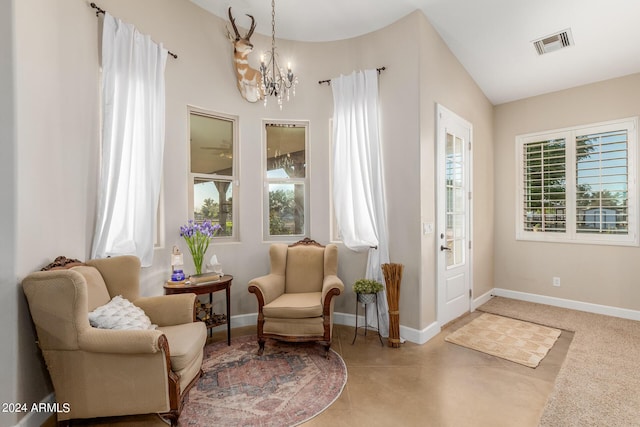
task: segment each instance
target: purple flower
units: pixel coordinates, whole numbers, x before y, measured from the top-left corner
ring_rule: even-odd
[[[180,236],[184,238],[192,255],[196,269],[196,274],[201,274],[202,265],[203,259],[213,236],[214,236],[223,228],[218,224],[214,225],[208,220],[201,223],[197,223],[190,219],[187,224],[180,227]]]

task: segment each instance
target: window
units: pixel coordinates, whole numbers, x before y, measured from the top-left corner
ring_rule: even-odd
[[[237,168],[237,118],[190,108],[189,113],[190,159],[190,206],[192,218],[197,222],[208,220],[223,227],[217,237],[237,238]]]
[[[636,193],[637,143],[637,118],[633,118],[585,126],[534,134],[523,135],[516,138],[517,150],[518,176],[517,239],[528,240],[625,245],[638,245],[638,205]]]
[[[264,208],[265,216],[263,229],[266,240],[287,240],[296,239],[308,235],[309,220],[308,207],[309,194],[307,158],[307,137],[308,122],[265,122],[264,167],[265,175]]]

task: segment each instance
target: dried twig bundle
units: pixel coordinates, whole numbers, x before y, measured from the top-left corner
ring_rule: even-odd
[[[389,337],[388,341],[390,347],[399,348],[400,346],[399,319],[399,302],[400,286],[402,278],[403,269],[404,265],[400,264],[388,263],[381,266],[385,280],[386,286],[387,301],[389,308]]]

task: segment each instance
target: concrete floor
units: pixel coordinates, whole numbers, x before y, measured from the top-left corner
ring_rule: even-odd
[[[405,343],[398,349],[381,346],[377,336],[358,337],[352,346],[354,328],[339,326],[335,328],[334,349],[343,357],[348,369],[348,381],[340,398],[328,409],[304,425],[309,426],[455,426],[520,427],[537,426],[548,396],[552,390],[555,378],[566,355],[573,333],[563,331],[559,339],[537,368],[534,369],[443,341],[446,336],[482,313],[474,312],[450,324],[438,335],[424,345]]]
[[[468,426],[517,427],[537,426],[544,406],[573,337],[572,333],[563,331],[559,339],[537,368],[533,369],[492,356],[445,342],[444,338],[450,333],[477,317],[481,312],[475,312],[452,322],[438,335],[423,345],[404,343],[399,349],[381,345],[377,335],[370,330],[365,338],[361,329],[353,346],[354,328],[338,325],[334,326],[334,340],[332,348],[341,355],[347,366],[348,380],[343,392],[336,402],[316,417],[302,426],[309,427],[326,426],[339,427],[406,426],[463,427]],[[76,422],[71,425],[167,426],[154,416]],[[255,333],[255,327],[234,328],[232,335],[237,336]],[[226,340],[226,335],[219,333],[214,335],[213,340]],[[46,425],[55,425],[52,419]]]

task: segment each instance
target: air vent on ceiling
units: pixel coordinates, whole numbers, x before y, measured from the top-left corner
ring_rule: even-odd
[[[570,28],[562,31],[549,35],[537,40],[533,41],[534,46],[538,54],[540,55],[555,51],[563,48],[571,46],[574,44]]]

